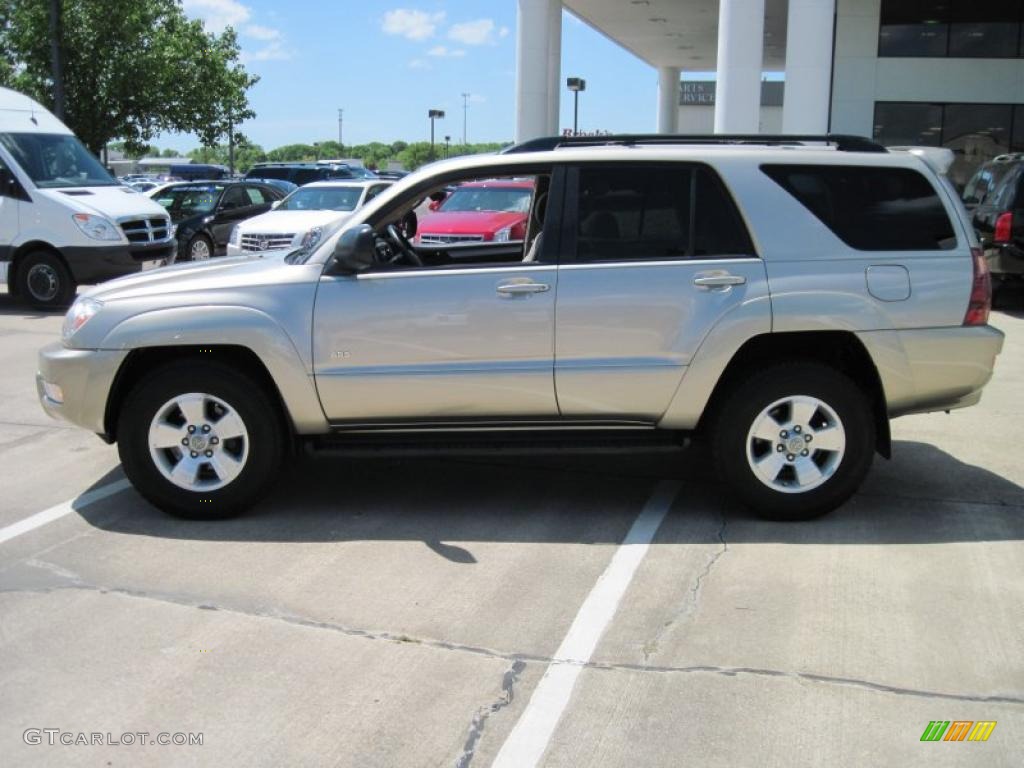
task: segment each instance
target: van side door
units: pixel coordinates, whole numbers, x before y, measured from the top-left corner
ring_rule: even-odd
[[[665,412],[695,352],[712,327],[740,304],[768,297],[766,272],[727,189],[712,168],[699,163],[582,164],[571,169],[567,181],[556,311],[555,382],[560,412],[564,417],[619,418],[653,423]],[[770,317],[769,302],[764,300],[764,313]]]

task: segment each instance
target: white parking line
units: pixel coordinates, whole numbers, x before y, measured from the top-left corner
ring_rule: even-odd
[[[86,492],[74,499],[54,506],[0,529],[0,544],[60,518],[76,510],[81,509],[130,487],[128,479],[122,479]]]
[[[616,612],[618,605],[680,488],[680,483],[665,481],[657,486],[604,571],[583,603],[570,628],[522,714],[492,764],[493,768],[532,768],[538,764],[568,703],[579,675]]]

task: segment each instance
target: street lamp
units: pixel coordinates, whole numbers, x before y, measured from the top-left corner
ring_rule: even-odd
[[[566,82],[567,88],[574,93],[574,112],[573,135],[578,134],[578,103],[579,93],[586,90],[586,83],[585,79],[574,77],[569,77]]]
[[[445,154],[444,156],[446,160],[449,156],[449,148],[450,140],[451,138],[449,134],[444,137],[445,141]]]
[[[446,113],[442,110],[436,109],[431,109],[427,111],[431,126],[430,141],[431,148],[430,153],[431,160],[435,159],[435,152],[434,148],[435,142],[435,134],[434,130],[435,124],[435,119],[443,119]]]

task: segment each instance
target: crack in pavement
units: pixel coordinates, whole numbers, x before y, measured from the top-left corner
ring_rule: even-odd
[[[429,648],[463,653],[514,662],[536,662],[546,664],[572,664],[596,671],[620,671],[661,674],[710,674],[731,677],[744,675],[788,679],[793,681],[852,687],[873,692],[912,697],[971,702],[1008,704],[1024,706],[1024,695],[954,693],[894,686],[862,679],[763,668],[704,665],[680,666],[601,662],[565,659],[536,654],[506,652],[484,647],[410,636],[405,634],[354,628],[329,622],[311,619],[280,611],[258,611],[194,601],[180,596],[148,592],[117,587],[105,587],[80,582],[50,587],[0,589],[0,594],[49,594],[67,590],[79,590],[172,604],[181,607],[221,612],[255,618],[274,620],[301,627],[331,631],[347,636],[370,640],[415,644]]]
[[[657,652],[661,641],[670,629],[691,616],[696,611],[699,604],[701,590],[705,580],[719,560],[728,550],[728,543],[725,538],[725,531],[729,521],[723,513],[721,524],[718,529],[717,536],[721,546],[707,561],[702,571],[695,580],[687,599],[676,613],[666,623],[665,621],[653,639],[644,644],[642,651],[645,663]]]
[[[520,675],[526,668],[526,662],[517,659],[504,674],[502,682],[502,694],[496,701],[479,709],[471,722],[468,735],[461,754],[455,764],[455,768],[468,768],[473,760],[477,744],[482,735],[489,717],[511,704],[514,698],[514,686]]]

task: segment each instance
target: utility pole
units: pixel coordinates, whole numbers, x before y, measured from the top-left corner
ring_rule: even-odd
[[[54,84],[54,95],[53,111],[57,118],[63,121],[65,116],[65,99],[63,69],[62,22],[61,17],[62,13],[61,0],[50,0],[49,7],[49,21],[51,44],[51,72]]]
[[[343,109],[339,107],[338,112],[338,142],[341,148],[341,154],[344,158],[343,131]]]
[[[434,109],[430,109],[428,112],[428,117],[430,121],[430,159],[433,160],[436,158],[435,151],[435,119],[442,119],[446,116],[444,110]]]
[[[229,153],[228,157],[229,165],[229,173],[233,178],[235,169],[234,158],[234,140],[233,119],[229,118],[228,123],[228,136],[229,144],[228,149]]]
[[[464,114],[463,137],[463,144],[466,145],[467,143],[467,126],[468,104],[468,100],[471,94],[467,93],[461,93],[464,101],[464,109],[463,107]]]

